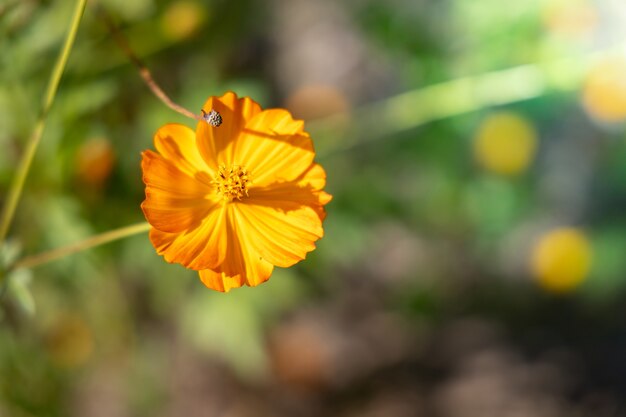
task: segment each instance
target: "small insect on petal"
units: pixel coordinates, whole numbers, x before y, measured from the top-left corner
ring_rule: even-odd
[[[220,114],[216,111],[212,110],[208,113],[206,113],[202,108],[202,116],[205,121],[209,124],[214,127],[219,127],[222,123],[222,118]]]

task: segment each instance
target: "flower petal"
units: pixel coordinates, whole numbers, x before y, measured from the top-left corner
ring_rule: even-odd
[[[166,260],[171,263],[179,263],[188,268],[198,270],[214,268],[223,262],[226,255],[227,241],[227,236],[224,204],[217,203],[215,208],[210,212],[197,228],[181,233],[168,233],[155,229],[150,230],[150,239],[159,254],[163,255]]]
[[[323,205],[330,201],[331,196],[321,191],[325,184],[325,173],[321,166],[314,164],[294,182],[277,183],[267,187],[251,189],[249,198],[237,205],[247,231],[245,238],[260,255],[264,259],[277,266],[288,267],[305,258],[306,254],[315,248],[314,242],[323,236],[322,221],[325,216]]]
[[[247,97],[239,99],[233,92],[228,92],[221,97],[210,97],[202,108],[208,114],[212,109],[220,113],[223,123],[218,127],[214,127],[204,121],[198,123],[196,131],[196,144],[200,154],[209,166],[215,171],[222,164],[229,166],[238,162],[233,161],[234,151],[238,137],[248,121],[261,111],[260,105]]]
[[[167,124],[159,129],[156,133],[154,139],[154,143],[157,150],[164,158],[174,163],[181,170],[193,176],[198,172],[208,172],[211,178],[216,174],[210,169],[201,156],[196,145],[196,135],[194,131],[185,125],[177,124]]]
[[[248,232],[247,225],[243,220],[235,204],[226,205],[228,211],[227,244],[226,255],[222,264],[214,268],[200,271],[200,278],[207,287],[221,291],[227,291],[232,288],[242,287],[242,285],[255,286],[268,280],[273,270],[273,265],[262,258],[248,242],[245,238]]]
[[[288,267],[304,259],[307,253],[315,249],[315,242],[324,235],[319,214],[313,208],[306,206],[284,210],[270,206],[255,206],[248,204],[240,204],[239,209],[242,216],[242,221],[247,233],[241,237],[261,258],[277,266]]]
[[[312,164],[314,156],[313,144],[308,134],[303,131],[303,122],[294,120],[288,111],[281,109],[270,109],[257,114],[246,125],[235,153],[235,163],[245,166],[251,174],[253,183],[259,186],[267,185],[279,181],[290,181],[298,177]]]
[[[216,272],[210,269],[208,269],[199,271],[199,275],[200,279],[205,286],[211,289],[223,292],[228,292],[234,288],[239,288],[244,285],[244,281],[240,275],[230,276],[223,272]]]
[[[278,201],[286,211],[287,207],[297,208],[298,204],[311,206],[317,212],[322,221],[325,217],[325,212],[323,206],[333,199],[331,195],[323,191],[326,181],[326,174],[323,168],[317,164],[313,164],[297,179],[292,182],[280,182],[274,183],[265,187],[251,187],[249,191],[249,198],[244,203],[263,205],[271,205]]]
[[[187,173],[180,170],[174,163],[151,151],[144,151],[142,155],[143,180],[146,185],[145,193],[146,197],[141,206],[147,220],[154,227],[165,232],[180,232],[196,225],[204,218],[207,212],[215,202],[211,186],[192,177]]]

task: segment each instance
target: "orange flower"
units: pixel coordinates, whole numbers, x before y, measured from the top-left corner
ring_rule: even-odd
[[[304,259],[306,254],[315,248],[315,242],[323,236],[322,220],[325,216],[324,206],[332,197],[323,191],[326,177],[324,169],[313,161],[315,154],[310,136],[303,129],[303,122],[294,120],[288,111],[281,109],[262,110],[258,104],[249,98],[239,98],[231,91],[220,97],[210,97],[203,107],[203,113],[218,112],[224,122],[217,128],[204,121],[199,122],[195,132],[184,125],[169,124],[159,128],[154,139],[157,152],[143,151],[142,167],[146,196],[141,208],[151,226],[150,239],[156,249],[168,262],[181,264],[187,268],[199,271],[200,278],[207,287],[220,291],[227,291],[244,285],[255,286],[269,279],[274,266],[288,267]]]

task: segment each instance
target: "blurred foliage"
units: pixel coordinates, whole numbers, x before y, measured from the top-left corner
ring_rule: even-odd
[[[195,112],[208,97],[229,90],[252,97],[266,107],[286,107],[307,121],[328,175],[328,191],[334,195],[319,248],[294,268],[276,271],[268,283],[223,294],[207,291],[192,271],[163,262],[143,234],[29,270],[14,271],[4,285],[0,301],[0,416],[138,416],[142,415],[229,416],[286,415],[494,417],[521,416],[626,415],[626,322],[622,304],[626,293],[626,176],[624,36],[626,9],[622,2],[609,0],[531,0],[504,4],[495,0],[408,1],[252,0],[100,0],[164,90],[177,102]],[[152,147],[152,134],[169,121],[194,125],[153,97],[91,7],[87,8],[7,243],[0,252],[3,263],[142,220],[140,152]],[[0,0],[0,203],[3,199],[34,121],[46,81],[70,20],[72,1]],[[514,67],[489,83],[479,77]],[[616,54],[597,58],[609,48]]]

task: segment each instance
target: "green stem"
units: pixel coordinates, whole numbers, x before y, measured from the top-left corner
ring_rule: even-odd
[[[34,255],[23,258],[11,266],[11,269],[28,268],[32,268],[64,257],[76,253],[117,240],[137,234],[145,232],[150,229],[150,224],[146,222],[139,223],[106,232],[91,237],[81,241],[64,246]]]
[[[589,68],[596,62],[622,49],[625,45],[621,43],[604,50],[570,58],[558,59],[459,78],[410,91],[355,109],[350,116],[345,114],[335,115],[309,123],[309,129],[316,138],[316,146],[318,157],[324,157],[341,151],[345,151],[368,142],[382,139],[396,133],[412,129],[428,123],[496,106],[505,105],[535,98],[554,92],[575,90],[579,88]],[[343,138],[337,141],[338,133]]]
[[[70,28],[67,34],[64,45],[58,57],[48,83],[37,122],[33,131],[27,142],[24,154],[19,164],[14,178],[10,186],[0,219],[0,243],[5,240],[15,213],[24,185],[27,176],[43,132],[45,126],[47,115],[51,107],[57,91],[59,83],[68,59],[79,25],[87,0],[77,0]]]

